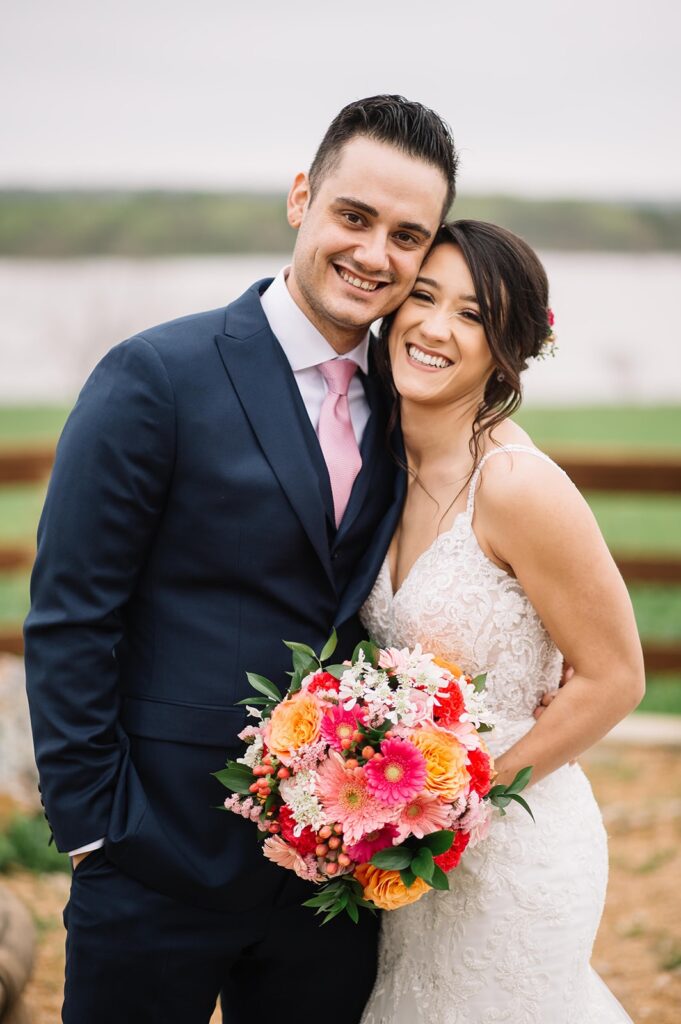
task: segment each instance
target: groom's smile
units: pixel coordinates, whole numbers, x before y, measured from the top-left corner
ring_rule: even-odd
[[[359,135],[347,142],[314,189],[307,174],[298,174],[288,199],[288,221],[298,231],[292,267],[287,284],[296,303],[338,351],[348,351],[359,342],[370,324],[395,309],[409,292],[440,222],[447,193],[445,179],[440,169],[391,145]]]

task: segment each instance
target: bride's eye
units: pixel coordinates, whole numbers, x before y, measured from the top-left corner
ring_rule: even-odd
[[[482,322],[480,315],[476,312],[472,310],[462,310],[460,315],[474,323],[481,324]]]
[[[411,297],[420,301],[432,302],[432,296],[428,293],[423,291],[415,290],[411,292]]]

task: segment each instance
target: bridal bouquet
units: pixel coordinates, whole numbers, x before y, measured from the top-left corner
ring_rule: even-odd
[[[494,766],[482,735],[493,726],[485,705],[484,676],[473,679],[421,649],[379,649],[370,642],[360,642],[349,662],[324,666],[336,648],[335,632],[318,656],[305,644],[287,642],[293,653],[293,673],[285,696],[272,681],[249,672],[248,680],[258,695],[243,702],[254,721],[238,735],[247,745],[244,755],[214,774],[234,794],[226,799],[223,807],[257,823],[267,859],[322,887],[307,903],[328,920],[345,910],[356,923],[360,908],[392,910],[417,900],[429,889],[448,890],[447,873],[456,867],[464,851],[486,837],[495,805],[502,813],[512,799],[532,813],[520,793],[529,780],[531,768],[522,769],[509,786],[493,786]]]

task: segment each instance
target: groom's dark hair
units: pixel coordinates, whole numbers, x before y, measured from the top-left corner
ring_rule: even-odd
[[[410,156],[420,159],[440,169],[446,181],[447,191],[443,212],[444,219],[455,197],[455,182],[458,160],[450,127],[437,113],[417,102],[410,101],[399,95],[378,95],[355,101],[345,106],[334,119],[327,130],[310,167],[309,176],[312,199],[322,179],[337,166],[343,146],[354,137],[362,136],[394,146]]]

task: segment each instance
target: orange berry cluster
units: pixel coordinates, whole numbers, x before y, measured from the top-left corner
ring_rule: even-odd
[[[333,876],[338,873],[339,869],[348,866],[353,862],[347,853],[346,846],[342,840],[342,825],[337,823],[332,826],[325,825],[317,833],[318,842],[315,851],[320,872],[329,876]]]

